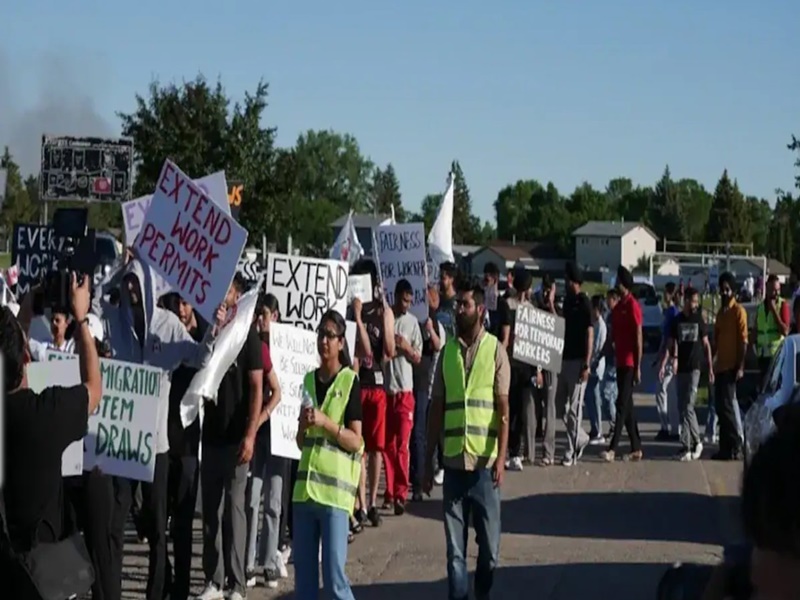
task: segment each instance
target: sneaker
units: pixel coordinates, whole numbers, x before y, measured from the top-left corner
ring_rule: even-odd
[[[240,593],[237,591],[232,591],[227,595],[227,599],[230,600],[245,600],[245,596],[244,596]]]
[[[209,582],[206,585],[203,591],[196,598],[196,600],[225,600],[225,596],[222,590],[213,583]]]
[[[693,460],[693,453],[687,450],[683,450],[677,455],[676,456],[676,460],[677,460],[681,462],[689,462]]]
[[[372,527],[380,527],[382,519],[376,507],[372,506],[367,513],[367,517]]]
[[[278,581],[280,577],[280,573],[275,570],[267,567],[264,571],[264,576],[265,586],[271,589],[274,589],[278,587]]]
[[[435,474],[434,477],[434,484],[438,486],[439,486],[443,485],[444,477],[444,469],[438,469]]]
[[[599,435],[592,437],[589,442],[589,444],[593,446],[602,445],[606,444],[606,439],[603,435]]]
[[[522,459],[521,457],[515,456],[510,459],[507,467],[509,471],[523,471],[523,466]]]
[[[396,500],[394,503],[394,514],[397,516],[401,516],[404,514],[405,510],[405,502],[401,500]]]
[[[599,457],[604,461],[609,463],[614,462],[615,458],[615,452],[612,450],[605,450],[600,453]]]
[[[280,578],[288,578],[289,574],[288,573],[287,567],[282,555],[279,551],[276,557],[276,562]]]
[[[629,462],[637,462],[643,460],[643,453],[640,449],[639,451],[630,452],[624,456],[624,461]]]
[[[565,467],[571,467],[575,465],[577,461],[576,461],[574,457],[570,456],[566,456],[561,460],[561,465]]]
[[[692,459],[695,460],[700,460],[702,455],[703,449],[703,445],[702,443],[698,443],[692,452]]]
[[[705,439],[706,444],[713,445],[719,444],[718,443],[718,436],[716,435],[707,435],[706,434]]]
[[[423,495],[422,493],[418,491],[414,491],[412,494],[411,501],[415,503],[424,501],[423,500]]]
[[[246,588],[254,588],[256,585],[256,574],[255,569],[247,569],[246,574]]]
[[[287,544],[287,545],[280,549],[279,553],[281,556],[284,565],[290,564],[292,556],[292,550],[291,546]]]

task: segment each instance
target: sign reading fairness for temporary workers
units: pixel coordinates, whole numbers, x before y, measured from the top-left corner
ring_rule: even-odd
[[[282,322],[309,329],[315,329],[324,313],[331,308],[345,316],[348,303],[348,284],[349,264],[343,261],[276,254],[269,254],[267,262],[267,278],[266,291],[273,294],[277,298]]]
[[[425,322],[428,318],[426,267],[426,256],[424,224],[420,223],[401,224],[380,226],[375,229],[378,246],[378,255],[385,294],[389,304],[393,304],[395,287],[400,280],[405,279],[410,283],[413,289],[413,300],[410,312],[421,322]]]
[[[209,322],[214,322],[215,311],[223,301],[235,273],[238,261],[247,239],[247,232],[174,164],[167,159],[159,177],[150,207],[135,245],[140,259],[151,266],[188,302]]]
[[[564,344],[565,323],[563,317],[535,308],[531,304],[520,304],[516,310],[516,314],[514,330],[513,358],[522,362],[536,366],[554,373],[559,373],[561,368]]]

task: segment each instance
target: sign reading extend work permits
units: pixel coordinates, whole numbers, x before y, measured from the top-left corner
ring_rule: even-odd
[[[536,308],[528,304],[520,304],[516,310],[516,315],[514,333],[513,358],[520,361],[558,374],[561,369],[564,345],[565,322],[563,318],[551,313]]]

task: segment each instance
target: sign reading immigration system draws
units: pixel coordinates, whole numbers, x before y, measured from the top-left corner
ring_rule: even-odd
[[[48,226],[35,224],[15,224],[13,233],[11,262],[19,267],[17,295],[19,298],[34,285],[42,280],[45,274],[55,265],[55,261],[64,240],[56,236],[53,228]]]
[[[156,185],[156,189],[135,246],[140,259],[151,266],[210,323],[214,322],[215,311],[223,301],[236,271],[237,263],[247,240],[247,231],[238,224],[174,164],[167,159]]]
[[[348,280],[349,266],[346,262],[328,259],[320,259],[280,254],[269,254],[267,264],[267,291],[275,295],[279,303],[280,313],[282,322],[312,330],[316,328],[323,314],[330,309],[334,309],[345,317],[348,301]]]
[[[381,274],[386,298],[390,305],[394,303],[394,293],[396,284],[403,279],[407,280],[413,288],[413,301],[410,311],[421,322],[425,322],[428,318],[426,274],[426,257],[424,223],[409,223],[408,224],[386,225],[375,228]]]
[[[513,358],[522,362],[556,373],[561,371],[564,342],[565,323],[563,317],[535,308],[529,304],[520,304],[516,310],[516,315],[514,331]]]
[[[64,200],[107,201],[120,202],[131,199],[133,155],[133,141],[129,139],[104,139],[92,137],[62,137],[42,136],[39,200],[46,201]]]

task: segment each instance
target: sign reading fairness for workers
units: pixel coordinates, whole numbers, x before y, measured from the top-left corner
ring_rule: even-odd
[[[236,266],[247,239],[247,232],[173,163],[167,159],[162,169],[150,206],[135,244],[140,259],[151,266],[210,323],[214,322],[215,311],[223,301],[236,271]]]
[[[390,305],[394,304],[394,293],[396,284],[403,279],[407,280],[413,288],[413,300],[410,312],[421,322],[425,322],[428,318],[426,266],[426,256],[424,223],[410,223],[380,226],[374,229],[378,246],[378,256],[385,295]]]
[[[563,317],[535,308],[529,304],[520,304],[516,310],[516,314],[514,330],[513,358],[522,362],[536,366],[558,374],[561,370],[564,343],[565,323]]]
[[[347,262],[329,259],[320,259],[280,254],[269,254],[267,262],[267,278],[266,291],[273,294],[277,298],[282,322],[312,330],[317,327],[322,316],[328,309],[333,309],[345,316],[348,303],[348,282],[349,266]]]

